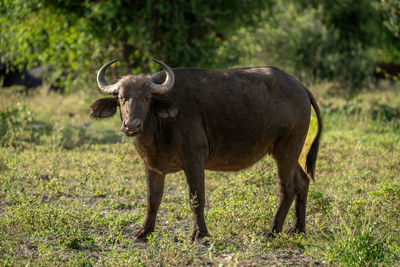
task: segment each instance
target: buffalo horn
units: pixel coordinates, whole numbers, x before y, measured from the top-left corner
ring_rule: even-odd
[[[151,92],[155,94],[163,94],[171,90],[174,84],[175,78],[174,74],[172,70],[169,66],[162,62],[156,59],[153,59],[153,61],[154,61],[160,65],[164,70],[166,73],[166,79],[163,84],[156,84],[152,82],[151,85]]]
[[[103,93],[110,94],[114,94],[118,93],[119,87],[117,84],[112,84],[110,85],[107,81],[104,76],[105,72],[110,65],[111,65],[118,60],[114,60],[107,63],[100,68],[97,74],[97,82],[100,89]]]

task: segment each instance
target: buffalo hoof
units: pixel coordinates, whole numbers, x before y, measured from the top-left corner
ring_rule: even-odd
[[[305,228],[303,227],[301,228],[294,226],[290,228],[287,232],[287,234],[291,235],[297,233],[305,233]]]
[[[198,241],[202,240],[202,238],[209,236],[210,236],[208,232],[207,231],[203,232],[197,229],[195,229],[192,234],[192,241]]]
[[[266,240],[269,241],[270,241],[276,237],[277,233],[275,232],[270,232],[266,233]]]
[[[146,231],[145,229],[141,229],[136,233],[135,238],[136,240],[142,242],[147,242],[147,237],[153,232],[149,231]]]

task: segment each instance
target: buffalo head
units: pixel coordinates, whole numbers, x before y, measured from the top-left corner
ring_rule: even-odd
[[[114,95],[114,98],[103,98],[96,101],[90,106],[92,118],[105,118],[114,115],[119,105],[122,123],[121,130],[128,136],[134,136],[143,132],[147,121],[152,111],[160,118],[176,118],[178,111],[177,107],[170,102],[160,99],[160,96],[165,94],[172,89],[175,81],[175,77],[171,68],[160,60],[152,59],[156,62],[163,68],[166,73],[166,80],[161,84],[154,83],[149,75],[129,75],[122,77],[119,81],[114,84],[109,84],[104,76],[108,67],[118,60],[110,61],[99,69],[97,76],[97,82],[100,89],[104,94]]]

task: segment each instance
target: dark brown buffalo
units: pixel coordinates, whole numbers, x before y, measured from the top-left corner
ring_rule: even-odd
[[[97,80],[101,91],[115,97],[99,99],[91,105],[91,117],[102,118],[112,116],[120,105],[122,124],[121,130],[128,136],[134,136],[133,141],[137,151],[143,159],[147,177],[148,192],[146,218],[136,237],[142,240],[154,231],[156,215],[162,198],[165,174],[184,170],[188,182],[191,208],[195,215],[193,239],[201,238],[208,235],[204,217],[205,192],[204,185],[204,169],[220,171],[238,171],[250,166],[269,153],[275,161],[278,169],[280,192],[279,206],[270,228],[270,235],[281,231],[288,210],[295,198],[295,220],[290,232],[300,232],[305,230],[305,218],[306,202],[309,184],[309,177],[313,178],[322,126],[320,112],[315,100],[309,91],[297,80],[280,69],[269,67],[246,68],[222,70],[207,70],[191,68],[170,68],[162,62],[155,60],[166,71],[151,75],[125,76],[114,84],[108,84],[104,77],[105,70],[115,61],[105,64],[98,72]],[[307,155],[306,166],[307,174],[297,162],[306,137],[310,121],[311,105],[315,108],[319,127],[318,132]]]
[[[377,81],[380,80],[387,79],[395,81],[398,81],[400,78],[400,64],[397,64],[393,62],[381,62],[377,64],[376,64],[374,73],[374,77],[375,77]]]
[[[9,63],[4,63],[0,62],[0,82],[0,87],[9,87],[19,85],[24,86],[26,91],[30,89],[35,88],[41,86],[45,84],[50,92],[51,91],[64,92],[64,87],[60,85],[61,81],[65,79],[68,75],[68,71],[64,70],[58,75],[54,74],[54,70],[53,66],[38,66],[28,69],[18,70],[17,67]],[[46,81],[48,77],[51,81]],[[72,77],[73,80],[75,77]],[[53,73],[52,75],[49,74]]]

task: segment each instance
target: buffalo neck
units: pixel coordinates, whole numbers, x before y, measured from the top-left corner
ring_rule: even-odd
[[[144,124],[144,128],[143,133],[138,134],[138,135],[133,138],[135,144],[140,144],[141,147],[145,147],[146,148],[150,147],[154,145],[154,140],[156,139],[159,132],[160,124],[158,116],[151,112],[150,111],[148,117],[146,120]]]

